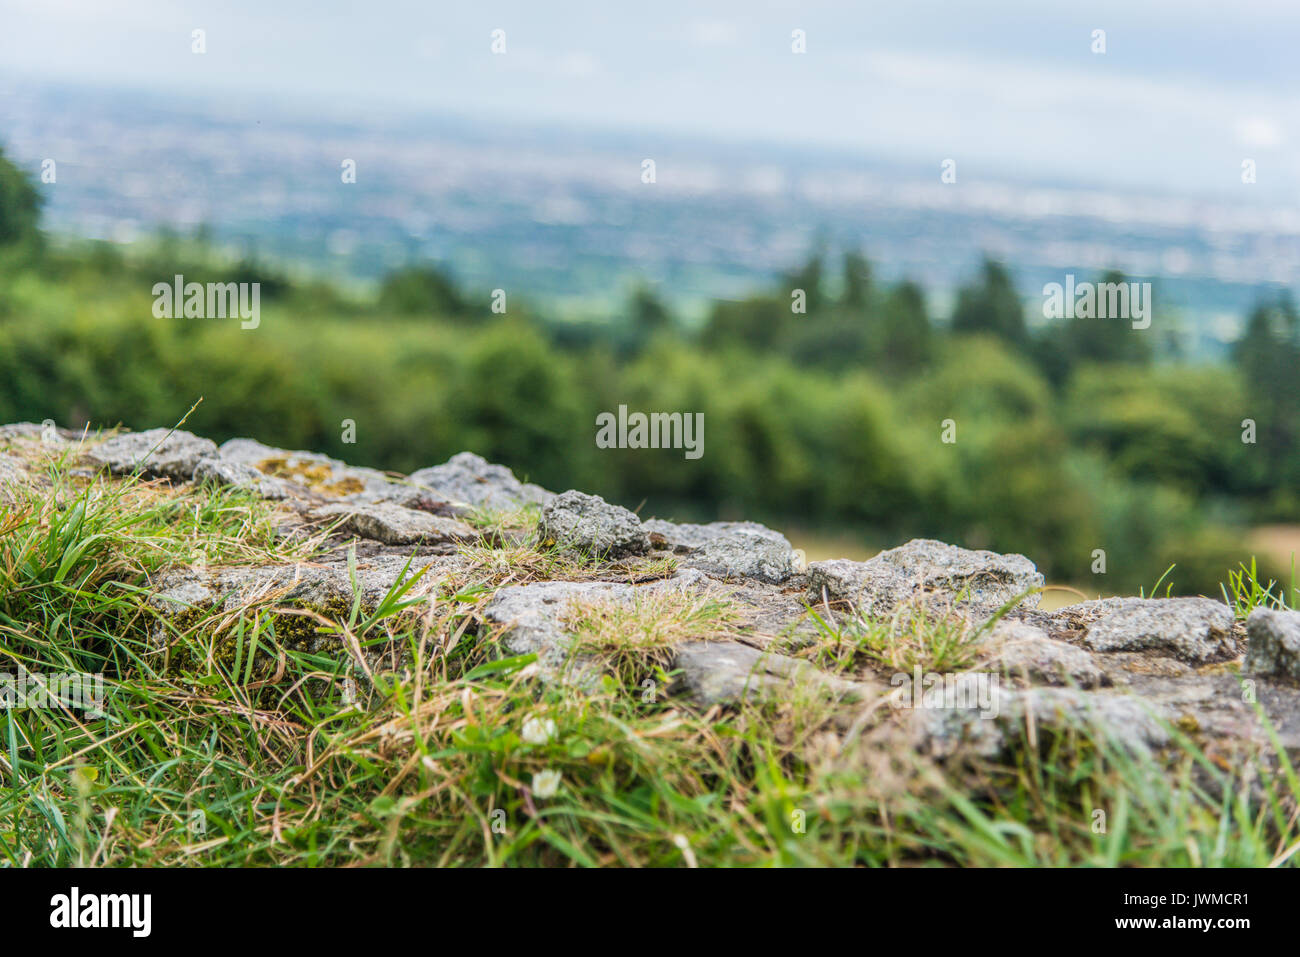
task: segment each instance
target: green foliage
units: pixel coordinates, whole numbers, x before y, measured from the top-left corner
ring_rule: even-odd
[[[1251,313],[1242,336],[1235,346],[1233,358],[1247,386],[1249,417],[1256,423],[1256,441],[1254,449],[1262,473],[1256,489],[1271,499],[1273,517],[1289,520],[1300,519],[1300,434],[1300,328],[1300,314],[1289,294],[1282,294],[1275,302],[1262,302]]]
[[[881,367],[896,373],[914,372],[928,365],[935,349],[935,336],[929,319],[922,289],[913,282],[902,282],[891,291],[882,308],[878,346],[876,350]]]
[[[594,445],[594,416],[587,420],[582,414],[579,390],[580,375],[567,358],[556,354],[536,329],[521,323],[506,321],[487,329],[481,336],[468,342],[456,358],[458,369],[446,399],[446,422],[442,424],[454,437],[453,444],[476,451],[493,461],[509,464],[528,477],[545,476],[551,481],[563,483],[571,462],[590,458],[581,446]],[[581,428],[584,441],[578,441],[574,433]],[[590,431],[577,425],[592,422]]]
[[[985,259],[978,282],[959,291],[957,302],[951,321],[952,332],[959,333],[989,334],[1000,338],[1015,348],[1023,348],[1029,341],[1023,306],[1010,275],[1005,266],[991,259]]]
[[[1154,319],[1152,328],[1134,328],[1132,322],[1114,318],[1076,316],[1066,319],[1055,319],[1037,331],[1031,350],[1044,374],[1056,385],[1065,384],[1080,366],[1092,363],[1120,366],[1147,366],[1155,356],[1155,329],[1165,329],[1164,316]],[[1123,284],[1128,281],[1122,273],[1111,270],[1102,275],[1097,283]]]
[[[870,263],[860,252],[851,251],[845,254],[843,264],[843,290],[841,296],[841,303],[850,309],[863,309],[871,303],[874,293]]]
[[[393,272],[384,281],[379,292],[379,305],[381,309],[404,315],[443,316],[463,314],[465,305],[454,283],[442,271],[430,266],[411,266]]]
[[[635,290],[624,327],[571,329],[522,316],[462,315],[467,299],[432,268],[405,269],[391,277],[373,303],[352,299],[323,283],[303,284],[252,260],[222,264],[197,240],[166,237],[128,254],[109,244],[88,244],[0,273],[0,383],[0,419],[143,427],[171,420],[200,394],[205,400],[188,427],[219,440],[241,435],[385,468],[411,472],[469,448],[546,486],[585,488],[653,515],[686,520],[741,518],[847,532],[875,545],[920,536],[1027,554],[1052,578],[1107,593],[1137,590],[1176,560],[1178,590],[1214,594],[1226,571],[1248,556],[1235,525],[1244,517],[1286,518],[1288,457],[1278,449],[1295,440],[1289,382],[1273,357],[1295,332],[1286,302],[1258,312],[1237,354],[1240,376],[1223,368],[1072,359],[1059,390],[1039,352],[1016,347],[1004,269],[990,263],[966,298],[964,327],[985,328],[984,334],[943,334],[931,324],[920,288],[910,283],[882,286],[859,255],[846,256],[840,283],[827,282],[819,256],[786,279],[811,293],[808,313],[792,313],[788,290],[717,305],[694,341],[647,286]],[[230,269],[274,288],[256,332],[216,320],[157,320],[151,315],[151,285],[180,271],[192,282],[229,278]],[[704,414],[704,457],[688,461],[681,450],[598,449],[594,443],[596,415],[619,408]],[[1241,419],[1260,419],[1260,445],[1241,444]],[[1105,548],[1111,568],[1103,580],[1089,571],[1094,549]],[[356,444],[344,444],[342,422],[356,421]],[[955,422],[957,442],[940,441],[944,421]]]
[[[0,147],[0,247],[35,242],[39,237],[38,228],[40,212],[43,198],[30,177],[5,157],[4,152]]]
[[[629,316],[632,333],[639,343],[643,343],[656,335],[671,331],[675,323],[668,308],[650,287],[640,284],[631,295],[629,306]]]
[[[743,345],[754,350],[774,351],[790,329],[794,327],[796,318],[791,312],[791,303],[789,298],[765,297],[753,297],[742,302],[719,301],[713,308],[703,339],[705,346]]]
[[[1251,447],[1240,442],[1242,411],[1247,408],[1242,384],[1232,369],[1165,366],[1137,375],[1130,366],[1085,366],[1072,378],[1063,398],[1067,430],[1077,446],[1098,452],[1131,479],[1171,485],[1199,495],[1237,493],[1247,488],[1252,465]]]

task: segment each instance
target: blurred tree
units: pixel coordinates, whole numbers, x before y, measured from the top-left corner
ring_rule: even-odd
[[[926,310],[923,292],[916,283],[904,281],[892,289],[882,309],[879,333],[880,342],[877,351],[877,361],[883,372],[911,372],[927,363],[933,353],[933,331]]]
[[[924,377],[915,377],[903,388],[913,409],[922,411],[927,422],[933,421],[932,435],[937,437],[940,420],[951,417],[963,425],[977,419],[993,423],[1011,423],[1039,416],[1049,416],[1053,411],[1052,393],[1044,381],[1024,358],[1016,355],[1003,344],[988,335],[942,339],[937,350],[936,362]]]
[[[703,341],[706,346],[715,347],[741,343],[754,349],[775,350],[794,320],[804,318],[792,314],[788,299],[762,296],[739,301],[720,301],[715,303],[704,331]]]
[[[783,351],[793,363],[805,366],[815,366],[828,370],[843,370],[869,364],[871,357],[872,328],[869,318],[859,314],[849,314],[836,305],[815,317],[808,317],[804,323],[795,322],[791,324]]]
[[[210,281],[232,281],[238,283],[258,284],[260,290],[259,296],[263,302],[281,297],[291,288],[292,284],[288,276],[251,255],[240,260],[229,273],[228,279],[224,270],[219,270]]]
[[[671,313],[653,289],[647,285],[641,284],[633,292],[629,305],[630,331],[634,351],[642,348],[656,335],[672,331],[674,323]]]
[[[579,395],[581,383],[572,363],[557,355],[531,324],[511,317],[468,344],[447,401],[448,427],[455,430],[457,445],[517,469],[518,473],[545,484],[559,486],[569,481],[573,459],[594,449],[594,428],[588,426]]]
[[[1274,303],[1262,302],[1252,310],[1241,336],[1233,348],[1233,360],[1241,371],[1248,391],[1246,418],[1254,419],[1256,429],[1256,445],[1263,463],[1266,487],[1276,491],[1274,510],[1279,518],[1300,519],[1300,501],[1295,490],[1300,484],[1300,316],[1289,293],[1283,293]]]
[[[1110,364],[1082,366],[1074,375],[1062,400],[1064,420],[1073,445],[1099,452],[1117,470],[1135,481],[1154,481],[1201,495],[1231,493],[1245,490],[1248,461],[1239,438],[1239,424],[1245,404],[1238,377],[1223,368],[1161,367],[1136,377],[1130,365]]]
[[[986,257],[982,267],[979,282],[960,289],[951,324],[952,331],[959,333],[981,333],[995,335],[1017,348],[1024,348],[1029,340],[1022,304],[1010,274],[1004,266]]]
[[[872,272],[868,261],[859,251],[851,251],[845,254],[843,262],[843,290],[840,301],[841,305],[849,309],[860,311],[868,306],[872,291]]]
[[[250,434],[276,445],[324,450],[350,461],[410,471],[467,448],[510,465],[552,488],[586,488],[649,514],[695,521],[734,517],[854,534],[866,545],[893,544],[917,535],[1028,553],[1050,576],[1092,590],[1127,591],[1151,584],[1172,560],[1179,589],[1211,592],[1243,536],[1227,524],[1267,496],[1272,518],[1300,512],[1294,490],[1300,489],[1300,319],[1289,299],[1264,303],[1252,314],[1233,356],[1238,367],[1154,364],[1081,328],[1081,355],[1062,394],[1002,334],[1024,318],[999,266],[967,291],[967,314],[984,335],[952,335],[927,323],[924,298],[916,285],[848,284],[816,313],[792,314],[788,287],[714,307],[701,344],[676,335],[666,308],[649,294],[626,325],[524,322],[512,301],[510,318],[473,327],[437,316],[465,305],[451,283],[428,267],[388,277],[388,305],[334,303],[293,277],[275,312],[287,321],[263,323],[253,350],[238,323],[141,322],[154,274],[229,279],[228,268],[182,248],[175,264],[109,244],[77,244],[0,275],[0,294],[23,321],[0,321],[0,422],[44,419],[144,427],[175,420],[200,393],[207,398],[187,427],[218,439]],[[705,414],[705,456],[687,460],[680,449],[605,449],[594,445],[595,416],[624,404],[630,409]],[[634,358],[618,348],[633,323],[662,330]],[[1103,580],[1089,569],[1095,548],[1105,548],[1111,565]],[[344,444],[338,424],[346,417],[359,423],[358,445]],[[1242,418],[1258,421],[1258,446],[1239,441]],[[819,293],[819,270],[804,268],[798,280]],[[1068,325],[1060,324],[1054,352],[1071,350]],[[947,418],[956,424],[956,443],[940,438]],[[916,364],[925,375],[884,377]],[[266,282],[266,272],[253,264],[247,275]],[[402,303],[415,317],[393,316]]]
[[[39,220],[43,197],[30,177],[6,158],[0,147],[0,247],[25,242],[39,241]]]
[[[400,314],[445,316],[462,315],[465,311],[465,304],[455,284],[448,276],[432,265],[407,266],[389,274],[382,283],[379,299],[380,308]]]
[[[1084,363],[1113,363],[1144,366],[1151,362],[1155,349],[1156,327],[1134,328],[1132,322],[1126,319],[1076,315],[1066,319],[1051,319],[1040,331],[1034,344],[1034,351],[1040,367],[1054,384],[1060,385],[1067,381],[1074,370]],[[1110,269],[1097,282],[1099,301],[1103,284],[1127,284],[1128,280],[1122,272]]]
[[[805,298],[807,316],[818,316],[824,304],[823,286],[824,268],[824,255],[820,247],[803,266],[784,275],[782,284],[787,303],[793,290],[802,290]]]

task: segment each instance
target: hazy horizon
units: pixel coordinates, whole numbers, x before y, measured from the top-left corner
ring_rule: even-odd
[[[848,4],[714,4],[707,13],[677,0],[632,13],[564,2],[541,12],[521,3],[493,3],[435,11],[411,0],[373,4],[361,18],[338,4],[293,2],[270,9],[242,0],[217,8],[196,2],[107,5],[81,0],[52,0],[37,7],[0,0],[7,29],[0,41],[0,91],[11,93],[33,84],[69,84],[227,101],[270,111],[296,101],[326,120],[376,114],[462,116],[480,122],[604,129],[642,138],[650,151],[657,136],[694,137],[737,144],[783,144],[937,168],[944,158],[954,158],[968,182],[990,177],[1148,188],[1197,195],[1236,192],[1245,202],[1293,201],[1300,162],[1293,148],[1300,119],[1293,60],[1300,10],[1282,2],[1239,3],[1228,16],[1207,3],[1093,4],[1087,12],[1055,10],[1004,0],[969,11],[924,2],[901,10],[859,10]],[[1243,157],[1258,163],[1258,183],[1242,195],[1239,169]],[[191,30],[206,30],[206,54],[191,53]],[[807,53],[791,53],[791,30],[806,31]],[[1106,30],[1106,53],[1091,52],[1093,29]],[[491,53],[492,30],[505,30],[506,53]]]

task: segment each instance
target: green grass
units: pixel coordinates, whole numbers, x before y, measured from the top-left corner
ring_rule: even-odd
[[[888,672],[910,672],[916,668],[929,672],[960,672],[974,667],[980,658],[982,639],[1005,615],[1028,596],[1042,589],[1032,589],[1006,603],[992,615],[975,618],[959,604],[967,595],[961,592],[951,600],[942,602],[921,596],[902,603],[887,617],[865,615],[855,609],[837,618],[824,609],[810,608],[808,613],[817,631],[816,639],[790,649],[796,653],[811,658],[820,667],[836,673],[852,673],[871,667]]]
[[[228,654],[211,654],[218,617],[199,611],[167,632],[178,653],[163,668],[153,650],[158,619],[146,600],[152,575],[203,556],[209,565],[264,563],[301,557],[275,539],[272,507],[242,494],[208,488],[175,491],[135,480],[78,479],[72,453],[48,463],[52,484],[0,512],[0,670],[102,672],[108,689],[102,719],[69,709],[0,711],[0,862],[21,866],[625,865],[630,866],[1249,865],[1296,862],[1298,781],[1290,768],[1251,779],[1246,767],[1220,768],[1179,732],[1168,754],[1138,757],[1082,730],[1047,736],[1006,765],[939,766],[905,748],[887,719],[865,730],[848,728],[826,700],[793,700],[702,711],[662,696],[646,698],[628,677],[657,664],[674,641],[729,623],[727,605],[670,599],[637,609],[590,606],[573,610],[575,632],[609,660],[612,676],[584,693],[538,681],[531,656],[505,657],[479,612],[497,586],[557,571],[558,557],[530,546],[495,563],[483,545],[475,568],[419,598],[410,574],[373,610],[354,603],[301,623],[339,638],[337,655],[296,652],[284,634],[288,620],[260,603],[219,617]],[[966,630],[923,634],[918,620],[898,617],[837,638],[844,660],[956,669],[969,661]],[[399,648],[394,665],[364,677],[365,651]]]
[[[1244,620],[1258,607],[1287,610],[1295,607],[1296,598],[1300,598],[1300,588],[1297,584],[1295,558],[1293,554],[1289,588],[1270,578],[1266,584],[1262,580],[1254,557],[1249,565],[1242,563],[1237,570],[1228,572],[1228,580],[1221,587],[1225,602],[1233,607],[1236,617]]]
[[[676,646],[686,641],[708,639],[720,640],[734,633],[739,619],[730,601],[675,592],[639,596],[628,603],[615,600],[580,603],[567,610],[565,629],[575,637],[570,648],[575,655],[588,656],[623,687],[637,687],[647,680],[660,680],[673,659]]]

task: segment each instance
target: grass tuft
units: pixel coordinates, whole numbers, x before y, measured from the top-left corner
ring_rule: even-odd
[[[674,649],[685,641],[724,638],[737,627],[739,616],[730,601],[677,592],[661,592],[657,594],[636,596],[629,603],[613,600],[575,603],[570,607],[564,620],[565,627],[575,636],[571,648],[574,654],[592,657],[602,669],[626,686],[636,686],[644,679],[660,672],[672,662]]]

